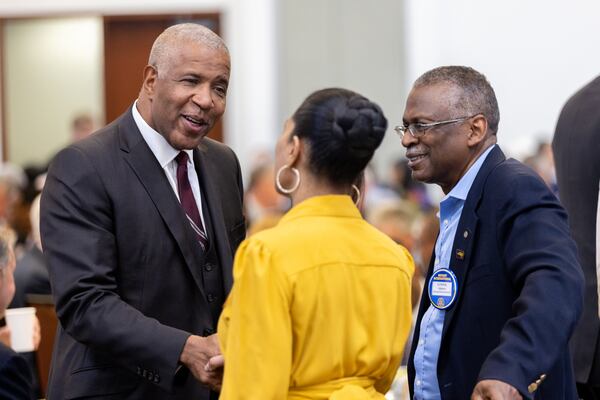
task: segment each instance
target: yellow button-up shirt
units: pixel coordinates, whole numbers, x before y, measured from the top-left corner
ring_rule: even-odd
[[[309,198],[291,209],[274,228],[260,232],[244,241],[236,254],[234,265],[234,284],[219,321],[218,332],[226,364],[220,400],[237,399],[383,399],[392,382],[400,361],[411,323],[410,289],[414,265],[409,252],[364,221],[349,196],[329,195]]]

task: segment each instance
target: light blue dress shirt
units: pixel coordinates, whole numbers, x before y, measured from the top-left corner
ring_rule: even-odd
[[[441,337],[444,321],[445,311],[437,309],[430,304],[421,321],[419,339],[414,357],[415,376],[414,389],[414,400],[441,400],[441,396],[437,376],[437,364],[441,342]],[[440,233],[436,242],[435,251],[434,271],[443,268],[450,268],[451,253],[455,235],[467,195],[481,167],[494,145],[487,149],[476,161],[454,187],[441,201],[439,214],[440,226]],[[425,282],[425,292],[429,282]],[[424,292],[423,296],[428,296],[428,293]]]

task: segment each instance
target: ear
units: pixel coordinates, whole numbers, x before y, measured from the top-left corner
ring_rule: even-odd
[[[156,68],[148,64],[144,69],[143,76],[143,82],[142,89],[151,99],[153,96],[156,82],[158,78],[158,72]]]
[[[289,144],[288,145],[287,153],[286,158],[287,157],[286,161],[289,166],[293,166],[298,163],[304,152],[304,145],[297,135],[293,135]]]
[[[486,118],[481,114],[477,114],[479,115],[474,116],[469,127],[470,129],[468,133],[467,144],[470,147],[475,147],[479,145],[487,136],[488,128],[488,124]]]

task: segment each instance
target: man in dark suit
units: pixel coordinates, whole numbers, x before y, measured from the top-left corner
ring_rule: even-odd
[[[138,99],[126,113],[100,131],[60,152],[51,164],[41,201],[41,223],[42,243],[48,263],[57,312],[61,323],[55,344],[48,396],[50,400],[87,398],[120,399],[214,399],[206,385],[218,389],[221,371],[204,371],[208,359],[219,352],[215,331],[222,304],[232,284],[231,264],[234,251],[245,235],[240,167],[234,153],[227,147],[205,137],[224,112],[230,69],[230,60],[226,46],[215,33],[197,24],[180,24],[168,28],[156,40],[152,48]]]
[[[582,316],[576,328],[570,343],[579,395],[584,399],[600,399],[600,320],[598,314],[597,259],[597,218],[600,172],[600,115],[598,111],[600,104],[600,77],[597,77],[568,100],[563,109],[559,118],[553,142],[553,146],[560,197],[561,202],[569,213],[569,223],[573,237],[578,246],[578,251],[585,278],[585,298]]]
[[[12,249],[12,245],[14,238],[10,231],[4,228],[0,228],[0,399],[21,400],[29,400],[33,398],[31,373],[27,362],[23,358],[4,343],[4,340],[10,338],[10,332],[6,326],[5,317],[5,312],[8,305],[12,299],[15,291],[15,287],[13,277],[15,266],[15,259]]]
[[[408,367],[410,389],[415,399],[516,399],[527,398],[567,400],[577,398],[567,343],[579,316],[582,305],[582,275],[577,261],[575,245],[568,232],[566,213],[541,179],[531,170],[515,160],[507,160],[496,143],[499,113],[494,91],[485,77],[470,67],[439,67],[426,73],[416,81],[408,97],[402,126],[398,127],[413,176],[417,180],[440,185],[446,195],[440,204],[440,230],[431,261],[419,310]]]

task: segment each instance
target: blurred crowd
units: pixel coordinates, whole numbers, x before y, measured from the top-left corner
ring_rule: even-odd
[[[50,295],[51,291],[48,269],[43,255],[40,232],[40,199],[49,162],[22,167],[9,162],[0,164],[0,230],[5,229],[15,236],[14,245],[14,253],[16,261],[14,272],[14,296],[7,308],[16,308],[27,307],[30,303],[28,295]],[[70,142],[74,142],[84,138],[92,133],[95,128],[93,119],[89,114],[79,114],[72,120]],[[31,371],[32,389],[36,398],[42,397],[39,381],[40,377],[37,365],[37,360],[34,353],[22,353],[23,357],[27,362]],[[0,332],[0,342],[6,346],[11,347],[11,336],[6,327],[1,327]],[[36,349],[40,341],[39,336],[36,340]]]

